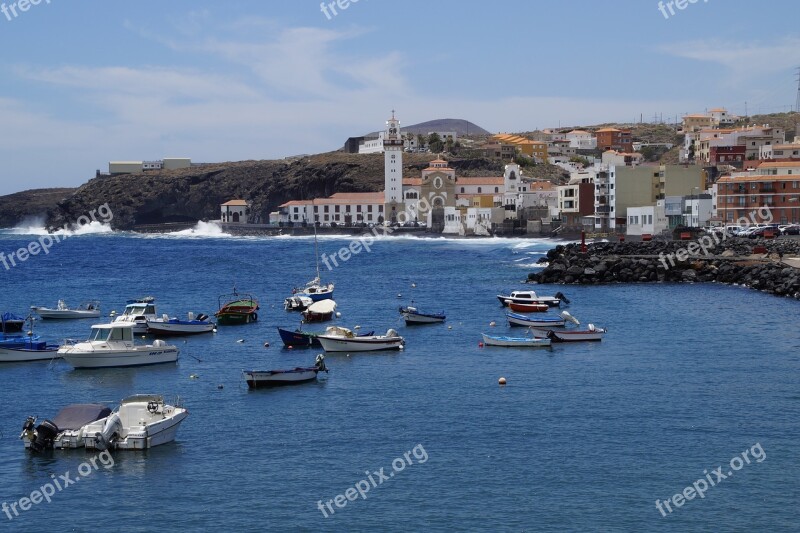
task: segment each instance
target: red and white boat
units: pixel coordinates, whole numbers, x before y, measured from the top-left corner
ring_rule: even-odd
[[[522,313],[543,312],[547,312],[550,307],[546,304],[542,303],[518,303],[512,301],[509,305],[510,309],[515,312]]]

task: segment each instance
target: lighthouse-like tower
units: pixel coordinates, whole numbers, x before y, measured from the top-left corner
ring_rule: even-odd
[[[402,158],[404,143],[401,135],[399,122],[393,109],[391,119],[386,121],[386,129],[384,133],[383,140],[385,163],[384,217],[385,222],[389,223],[396,222],[398,214],[404,210],[402,177],[403,167]]]

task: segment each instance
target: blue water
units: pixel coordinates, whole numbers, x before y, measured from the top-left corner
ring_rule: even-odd
[[[15,503],[56,476],[71,472],[93,455],[81,450],[32,457],[17,438],[26,415],[49,417],[70,402],[114,402],[135,392],[179,396],[191,412],[173,443],[144,452],[114,452],[114,466],[95,471],[11,520],[0,513],[0,530],[247,531],[621,531],[796,530],[800,475],[800,342],[797,330],[800,303],[741,288],[716,285],[659,285],[537,288],[546,295],[562,289],[572,301],[569,311],[585,323],[591,322],[610,330],[602,343],[571,344],[533,350],[479,347],[480,332],[510,333],[495,294],[515,289],[552,242],[519,240],[388,239],[322,275],[335,283],[342,325],[380,331],[396,327],[407,340],[404,352],[326,356],[330,374],[318,383],[274,390],[247,391],[241,369],[279,369],[312,364],[317,350],[283,350],[275,328],[296,326],[300,315],[286,313],[280,304],[292,287],[314,277],[312,239],[109,235],[85,235],[69,239],[7,271],[0,266],[5,288],[1,311],[24,312],[30,306],[99,298],[105,311],[121,311],[127,298],[155,295],[160,312],[183,315],[188,310],[213,313],[219,295],[233,288],[253,293],[262,301],[258,324],[219,328],[218,334],[178,340],[183,355],[177,364],[131,369],[74,371],[65,362],[0,365],[0,502]],[[663,518],[654,501],[668,499],[708,473],[758,445],[765,454]],[[412,300],[422,309],[447,311],[448,324],[407,328],[398,319],[397,307]],[[50,340],[86,337],[91,321],[37,322],[35,332]],[[8,254],[36,236],[0,234],[0,250]],[[371,489],[355,501],[334,498],[363,480]],[[348,238],[322,238],[319,251],[329,255],[350,242]],[[393,472],[392,464],[405,467],[382,484],[374,471]],[[320,500],[337,512],[326,517],[317,505]]]

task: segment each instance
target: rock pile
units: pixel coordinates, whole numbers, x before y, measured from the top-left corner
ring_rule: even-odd
[[[800,299],[800,269],[781,263],[779,258],[800,256],[800,241],[787,239],[768,240],[730,239],[719,242],[714,246],[690,255],[686,251],[690,241],[665,241],[588,244],[587,253],[582,253],[580,244],[560,245],[549,251],[539,262],[548,264],[543,270],[529,274],[528,281],[534,283],[553,283],[576,284],[668,282],[716,282],[741,285],[778,295]],[[767,254],[752,255],[759,251],[759,247],[766,247]]]

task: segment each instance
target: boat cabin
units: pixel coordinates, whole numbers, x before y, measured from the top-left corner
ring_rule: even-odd
[[[130,325],[108,324],[92,325],[92,332],[88,340],[90,342],[133,342],[133,329]]]

